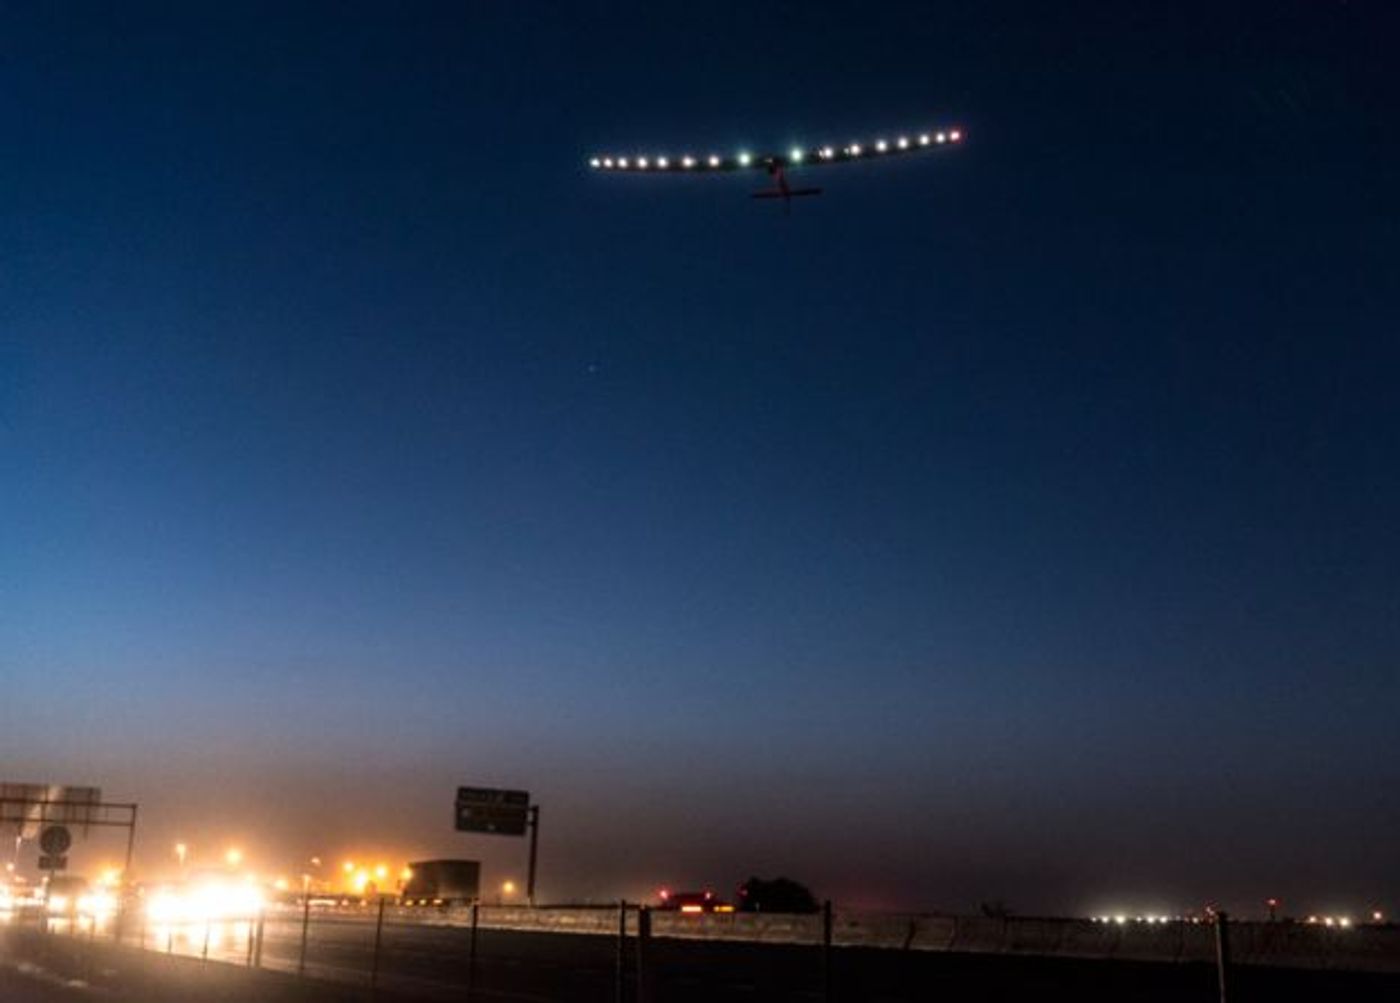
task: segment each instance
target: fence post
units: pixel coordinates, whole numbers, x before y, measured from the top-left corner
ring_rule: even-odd
[[[386,901],[384,896],[380,894],[378,904],[370,983],[372,992],[377,987],[380,965],[383,925]]]
[[[258,915],[255,938],[254,963],[254,968],[261,968],[265,934],[265,914],[261,910]]]
[[[93,955],[94,953],[95,937],[97,922],[96,915],[89,917],[89,926],[88,949],[85,953],[86,961],[87,978],[90,983],[92,981],[95,962]]]
[[[467,1000],[475,999],[477,968],[477,947],[479,923],[479,902],[474,901],[471,906],[467,984]]]
[[[832,954],[833,930],[833,919],[832,904],[830,900],[824,900],[822,910],[822,954],[823,1000],[827,1003],[832,1003],[833,999]]]
[[[637,927],[636,974],[636,995],[637,1003],[652,1003],[652,979],[648,963],[649,948],[651,936],[651,909],[645,905],[639,905],[638,910]]]
[[[309,932],[310,906],[310,898],[309,889],[304,888],[304,900],[299,957],[297,972],[299,976],[303,976],[305,972]]]
[[[1221,911],[1216,913],[1215,922],[1216,946],[1220,1003],[1227,1003],[1228,981],[1228,973],[1230,965],[1229,939],[1228,932],[1228,913]]]
[[[245,967],[252,967],[254,951],[255,924],[255,920],[250,918],[248,922],[246,949]]]
[[[616,947],[615,972],[615,1003],[625,1003],[625,957],[627,933],[627,903],[625,899],[620,901],[619,906],[618,937]]]
[[[211,930],[211,924],[210,920],[206,918],[204,925],[204,929],[203,946],[201,956],[201,960],[207,962]]]

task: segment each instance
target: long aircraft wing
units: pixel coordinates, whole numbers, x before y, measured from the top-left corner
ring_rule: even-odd
[[[879,137],[869,142],[853,142],[843,146],[795,147],[784,153],[757,154],[744,151],[729,155],[716,153],[648,154],[597,154],[588,159],[589,166],[595,170],[634,173],[705,173],[730,172],[778,167],[819,166],[944,149],[964,141],[964,132],[958,128]]]

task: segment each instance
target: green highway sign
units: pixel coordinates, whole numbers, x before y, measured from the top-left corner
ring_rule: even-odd
[[[529,822],[530,800],[528,791],[470,787],[458,787],[455,809],[456,830],[499,835],[525,836]]]

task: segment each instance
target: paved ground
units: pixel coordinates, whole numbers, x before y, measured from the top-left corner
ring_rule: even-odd
[[[0,965],[0,999],[10,1003],[63,1003],[91,998],[83,989],[84,983],[69,987],[64,980],[53,977],[42,971],[35,970],[29,965]]]
[[[961,955],[850,948],[833,951],[831,977],[834,999],[875,1003],[920,1003],[933,999],[1024,1000],[1030,998],[1074,998],[1081,1003],[1130,1000],[1211,1003],[1219,998],[1214,965],[1141,963],[996,955]],[[480,930],[475,978],[469,974],[470,932],[462,928],[391,924],[385,926],[380,964],[382,984],[414,991],[422,998],[458,999],[469,980],[486,998],[531,1003],[549,1000],[612,1003],[616,998],[618,944],[614,937]],[[811,1003],[823,999],[825,981],[820,947],[660,939],[652,941],[647,966],[654,1000],[670,1003],[752,1001]],[[1400,977],[1347,973],[1240,968],[1235,972],[1237,1001],[1400,999]],[[341,919],[313,925],[308,948],[308,965],[327,974],[362,980],[370,965],[374,930],[371,922]],[[264,964],[294,968],[299,954],[300,923],[287,922],[268,926]],[[636,941],[630,939],[623,954],[626,997],[636,999]]]
[[[284,973],[258,971],[235,965],[146,952],[105,943],[27,933],[0,933],[0,999],[7,1003],[346,1003],[370,1003],[370,991],[340,983],[300,979]],[[374,1003],[410,1003],[410,998],[383,991],[373,998]]]
[[[332,1000],[369,1000],[374,924],[342,917],[315,921],[308,947],[308,981],[295,978],[300,952],[300,922],[290,919],[268,922],[262,961],[267,971],[248,971],[246,928],[211,935],[210,962],[201,962],[203,934],[167,942],[174,954],[116,948],[104,941],[33,933],[22,946],[59,977],[26,989],[21,983],[0,999],[39,1003],[103,997],[133,1003],[328,1003]],[[831,975],[834,999],[846,1003],[913,1003],[917,1001],[974,999],[981,1001],[1073,998],[1079,1003],[1132,1000],[1147,1003],[1212,1003],[1219,998],[1213,965],[1165,964],[856,949],[834,951]],[[617,941],[608,937],[481,930],[474,971],[470,962],[468,929],[389,923],[384,931],[377,1002],[464,1000],[471,984],[477,999],[491,1003],[615,1003]],[[648,959],[652,1003],[816,1003],[824,998],[821,950],[810,947],[656,939]],[[1400,977],[1357,973],[1239,968],[1231,1003],[1400,1000]],[[625,998],[637,1001],[635,940],[631,940],[625,955]],[[63,978],[80,978],[94,988],[78,992],[62,987]]]

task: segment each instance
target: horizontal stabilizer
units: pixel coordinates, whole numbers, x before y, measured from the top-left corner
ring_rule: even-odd
[[[786,192],[779,189],[769,189],[751,193],[751,197],[762,199],[809,196],[820,195],[823,190],[819,188],[805,188],[801,189],[792,189]]]

